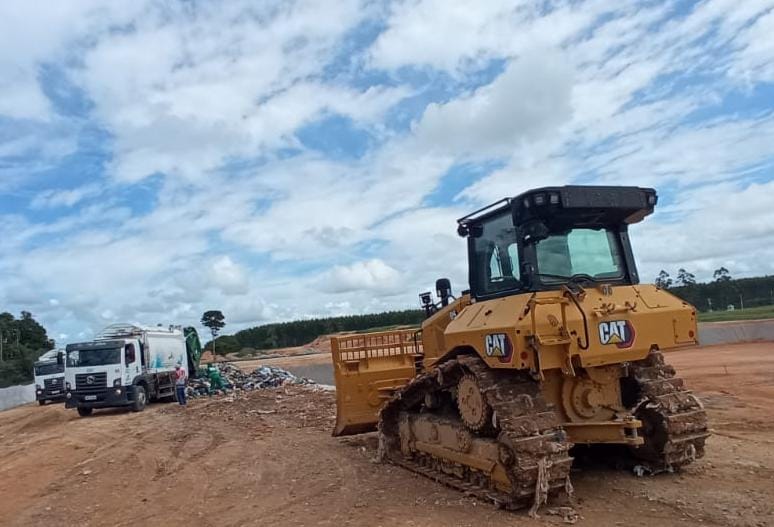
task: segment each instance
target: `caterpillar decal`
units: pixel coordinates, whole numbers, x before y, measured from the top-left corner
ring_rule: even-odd
[[[629,320],[619,320],[615,321],[604,321],[599,323],[599,338],[602,345],[614,344],[619,348],[623,349],[631,347],[634,341],[635,335],[635,331],[633,326]]]
[[[502,333],[495,334],[489,334],[485,336],[485,351],[488,357],[497,357],[501,363],[505,363],[510,362],[513,352],[513,347],[510,340],[506,334]]]

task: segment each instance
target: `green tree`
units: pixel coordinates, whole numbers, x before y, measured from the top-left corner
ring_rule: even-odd
[[[683,268],[679,268],[677,278],[676,284],[680,286],[686,286],[695,285],[696,283],[695,275],[687,271]]]
[[[201,323],[210,330],[212,337],[213,353],[215,353],[215,340],[222,328],[226,326],[224,314],[218,310],[209,310],[204,313],[201,319]]]
[[[668,289],[672,286],[673,282],[669,274],[665,270],[661,270],[658,276],[655,281],[655,285],[662,289]]]
[[[5,312],[0,314],[0,387],[30,382],[33,377],[33,364],[44,352],[54,347],[54,342],[48,338],[45,328],[36,321],[31,313],[22,310],[21,319],[16,319],[12,314]]]
[[[729,270],[724,267],[720,267],[720,268],[714,271],[713,276],[715,282],[728,282],[732,280]]]

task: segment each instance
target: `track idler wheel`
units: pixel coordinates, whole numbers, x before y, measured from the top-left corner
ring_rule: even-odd
[[[457,387],[457,404],[461,418],[465,425],[471,430],[475,432],[481,432],[491,427],[493,421],[492,417],[493,411],[481,390],[478,382],[475,376],[471,374],[465,374],[459,381]]]

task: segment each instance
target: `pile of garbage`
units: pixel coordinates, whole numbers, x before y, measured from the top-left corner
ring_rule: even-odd
[[[235,391],[248,391],[259,389],[273,388],[287,384],[303,385],[316,384],[313,380],[303,377],[298,377],[286,370],[270,366],[261,366],[248,373],[232,363],[225,362],[223,363],[213,363],[199,370],[196,375],[189,378],[187,393],[188,397],[196,397],[209,396],[220,393],[229,393]]]

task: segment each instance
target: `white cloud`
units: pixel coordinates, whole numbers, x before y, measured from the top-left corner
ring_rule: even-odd
[[[213,262],[211,267],[212,279],[215,285],[226,295],[245,295],[248,291],[248,279],[246,271],[241,266],[237,264],[228,256],[223,256],[218,258]]]
[[[337,265],[323,275],[320,280],[320,284],[323,290],[333,293],[344,293],[356,291],[370,291],[389,294],[399,291],[400,281],[400,272],[379,259],[373,259],[354,263],[346,266]]]
[[[457,226],[456,219],[471,211],[463,208],[443,208],[438,207],[411,210],[394,217],[377,227],[374,235],[387,242],[384,252],[388,263],[406,269],[403,279],[403,295],[413,303],[420,290],[434,290],[433,285],[436,279],[443,277],[450,278],[456,292],[467,288],[467,250],[465,240],[457,235]]]
[[[677,195],[675,204],[661,207],[654,216],[643,224],[632,227],[632,238],[638,259],[642,264],[641,277],[646,281],[652,280],[662,268],[674,274],[678,268],[683,267],[695,273],[700,280],[712,279],[712,271],[724,265],[737,275],[762,274],[774,274],[774,246],[770,243],[774,236],[774,209],[769,205],[774,191],[774,182],[745,184],[740,182],[707,185]]]
[[[512,160],[505,168],[497,170],[466,188],[459,194],[457,198],[465,198],[480,204],[487,204],[506,197],[512,197],[528,190],[541,187],[567,184],[571,182],[571,172],[566,161],[555,159],[547,159],[539,155],[524,155]]]
[[[293,131],[326,112],[341,113],[363,123],[371,122],[406,94],[405,88],[370,87],[363,90],[314,80],[344,34],[365,15],[354,0],[324,4],[308,1],[257,7],[247,2],[230,4],[227,8],[206,4],[192,11],[170,5],[155,5],[133,20],[132,30],[115,32],[97,41],[86,53],[83,65],[72,72],[80,85],[91,95],[97,115],[116,137],[116,155],[111,169],[118,181],[134,182],[159,172],[200,184],[227,159],[242,156],[257,157],[275,148],[294,146]]]
[[[307,157],[275,163],[263,168],[258,192],[275,196],[271,206],[260,215],[249,213],[223,226],[222,236],[230,242],[240,244],[261,252],[269,251],[275,259],[317,260],[334,258],[371,237],[370,228],[384,218],[420,205],[425,194],[431,192],[444,172],[450,167],[453,158],[428,154],[417,150],[415,145],[399,143],[386,147],[375,155],[360,161],[349,163],[334,162]]]
[[[741,31],[734,43],[740,48],[734,58],[734,63],[730,69],[729,74],[734,77],[741,79],[745,83],[761,82],[774,82],[774,40],[771,36],[774,32],[774,9],[769,5],[770,11],[756,19],[750,26]]]
[[[65,190],[60,190],[50,189],[42,191],[32,199],[30,206],[34,209],[39,209],[55,207],[72,207],[77,204],[86,199],[96,195],[101,191],[101,187],[96,184],[90,184],[81,187]]]
[[[59,2],[48,5],[43,9],[33,3],[15,2],[5,2],[0,5],[0,69],[3,73],[0,77],[0,115],[16,119],[30,119],[47,121],[52,118],[53,109],[39,82],[40,66],[44,62],[67,58],[68,46],[84,35],[95,36],[100,26],[108,19],[111,23],[119,24],[129,19],[132,13],[143,9],[144,2],[107,4],[94,0],[78,0],[69,2]]]
[[[431,149],[438,148],[464,155],[487,157],[511,153],[524,143],[531,143],[557,130],[559,126],[571,117],[570,99],[572,83],[572,74],[562,55],[550,50],[535,50],[526,55],[514,60],[496,80],[467,97],[458,98],[443,104],[430,104],[414,130],[419,142]]]
[[[392,69],[407,65],[427,65],[451,71],[462,70],[478,66],[490,59],[520,55],[527,48],[556,46],[576,36],[594,22],[599,15],[615,9],[605,2],[593,1],[577,7],[560,5],[546,13],[537,2],[499,0],[448,2],[441,0],[410,0],[392,4],[387,22],[387,30],[380,34],[370,51],[374,66]]]

